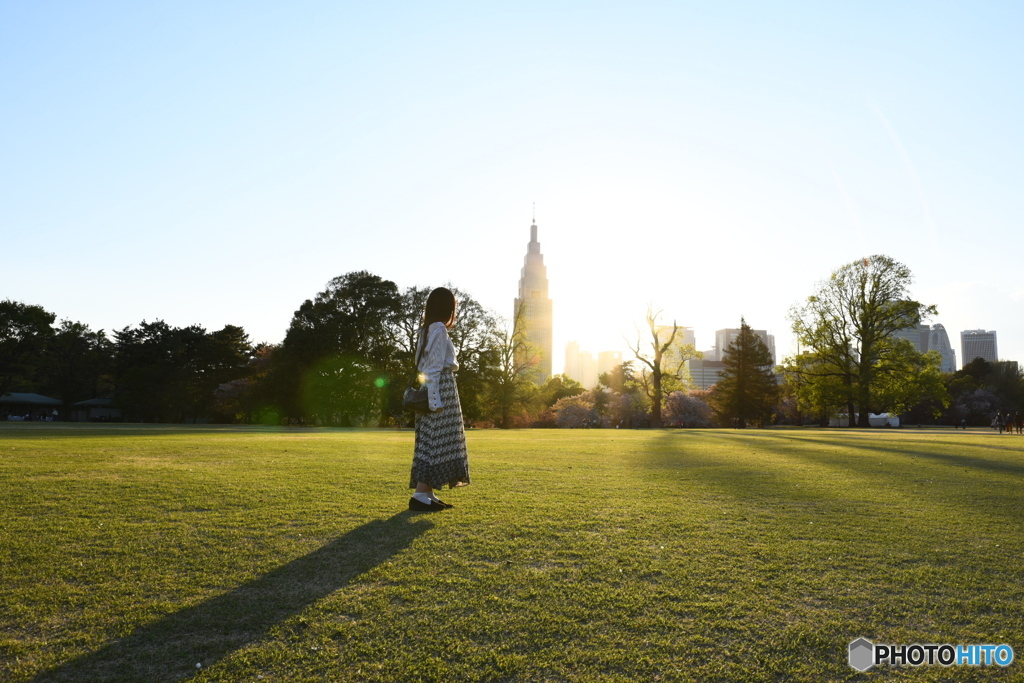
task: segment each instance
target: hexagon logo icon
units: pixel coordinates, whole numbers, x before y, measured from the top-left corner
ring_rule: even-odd
[[[851,667],[861,672],[865,671],[873,666],[873,644],[867,639],[862,637],[850,643],[849,648],[848,660]]]

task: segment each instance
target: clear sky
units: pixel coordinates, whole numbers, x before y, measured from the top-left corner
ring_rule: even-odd
[[[649,303],[697,332],[698,347],[710,347],[714,330],[746,322],[776,334],[780,356],[791,349],[786,313],[835,268],[866,255],[883,252],[907,264],[916,276],[912,295],[935,306],[959,356],[959,330],[996,329],[1001,357],[1024,361],[1024,229],[1024,87],[1024,2],[994,2],[548,2],[33,2],[0,4],[0,295],[109,331],[159,318],[175,326],[241,324],[256,341],[281,341],[294,310],[336,275],[364,268],[404,286],[453,283],[506,317],[511,313],[534,205],[555,309],[555,370],[560,370],[569,339],[592,351],[621,347]]]

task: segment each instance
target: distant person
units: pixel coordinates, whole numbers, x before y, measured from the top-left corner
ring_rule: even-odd
[[[960,427],[965,430],[967,429],[967,423],[966,418],[962,418],[960,422]]]
[[[417,340],[418,370],[426,379],[429,412],[417,415],[415,423],[415,447],[409,488],[415,489],[409,504],[409,510],[434,512],[454,507],[436,497],[435,489],[460,487],[470,484],[469,467],[462,412],[454,374],[459,368],[454,348],[447,331],[455,324],[457,304],[453,293],[445,288],[436,288],[427,297],[424,319]]]

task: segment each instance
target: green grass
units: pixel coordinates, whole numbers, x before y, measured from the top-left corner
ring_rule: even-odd
[[[469,433],[473,486],[444,495],[455,510],[419,515],[405,511],[413,438],[411,432],[132,427],[111,428],[16,424],[0,428],[0,680],[393,681],[736,681],[1022,678],[1020,662],[1004,670],[930,667],[857,673],[846,664],[847,643],[860,636],[887,643],[1009,643],[1024,657],[1024,438],[985,432],[924,430],[490,431]]]

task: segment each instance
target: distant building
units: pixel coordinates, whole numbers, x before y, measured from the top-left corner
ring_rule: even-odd
[[[29,421],[42,420],[51,421],[59,419],[59,412],[63,405],[62,400],[33,393],[8,393],[0,396],[0,419],[15,421],[25,420]]]
[[[623,363],[622,353],[618,351],[603,351],[598,353],[597,366],[597,372],[598,376],[609,373]]]
[[[71,419],[80,422],[84,421],[97,422],[121,421],[122,417],[121,410],[113,406],[113,400],[109,398],[95,398],[81,401],[74,404]]]
[[[919,353],[924,353],[929,350],[930,342],[930,330],[928,325],[922,324],[916,326],[899,330],[894,335],[895,338],[904,339],[910,342]]]
[[[566,345],[565,354],[564,374],[573,379],[579,380],[580,374],[580,345],[575,341],[571,341]]]
[[[614,368],[622,363],[622,352],[612,351],[601,352],[596,360],[592,352],[581,350],[577,342],[571,341],[566,345],[565,375],[579,382],[587,389],[591,389],[597,386],[600,374],[611,372]]]
[[[552,374],[552,355],[553,325],[552,302],[549,297],[548,284],[545,267],[537,238],[537,227],[535,220],[531,226],[531,236],[519,285],[519,295],[515,300],[513,314],[514,322],[522,307],[523,317],[519,322],[525,326],[525,336],[532,352],[538,355],[538,361],[534,378],[537,383],[544,383]]]
[[[713,386],[719,381],[724,370],[724,362],[719,360],[699,359],[692,359],[687,361],[686,366],[690,376],[692,388],[697,389],[706,390]]]
[[[597,364],[593,354],[589,352],[581,353],[580,366],[580,375],[581,379],[577,380],[587,389],[591,389],[597,386],[598,380]]]
[[[571,340],[566,347],[565,365],[564,374],[580,383],[587,389],[595,388],[598,382],[598,375],[597,366],[593,353],[581,350],[577,342]]]
[[[933,350],[939,353],[942,358],[940,369],[941,372],[948,373],[955,372],[957,368],[955,351],[952,348],[947,334],[942,324],[935,324],[930,326],[928,346],[926,350]]]
[[[994,362],[998,361],[996,331],[979,330],[965,330],[960,333],[961,339],[961,357],[963,365],[967,365],[977,357],[989,362]]]
[[[713,356],[708,356],[709,360],[721,361],[729,345],[739,337],[741,330],[738,328],[717,330],[715,334],[715,346],[712,352]],[[751,330],[754,334],[761,338],[771,354],[773,365],[777,364],[775,346],[774,336],[769,334],[766,330]]]

